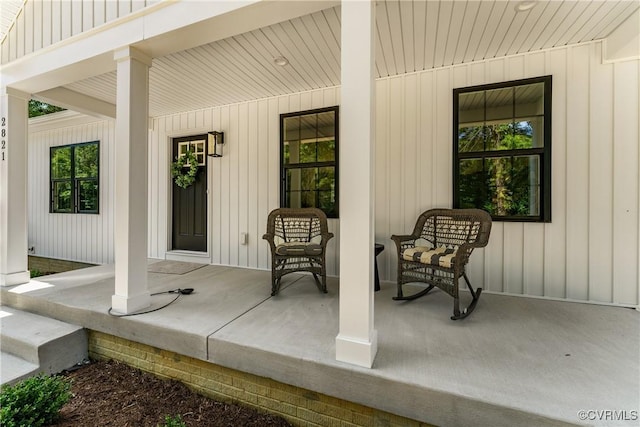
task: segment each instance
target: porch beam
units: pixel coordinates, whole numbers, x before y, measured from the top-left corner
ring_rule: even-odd
[[[148,122],[149,70],[151,58],[133,47],[126,47],[114,52],[114,58],[117,63],[117,101],[115,151],[116,155],[115,192],[115,231],[114,235],[115,253],[115,295],[111,298],[114,311],[125,314],[137,311],[150,305],[150,294],[147,281],[148,187]]]
[[[33,98],[38,100],[44,102],[81,113],[100,118],[112,119],[116,119],[116,106],[113,104],[61,87],[51,89],[34,94]]]
[[[10,286],[30,282],[30,275],[28,269],[28,243],[27,180],[28,103],[30,94],[17,91],[10,88],[2,88],[0,104],[1,123],[0,154],[0,286]]]
[[[374,146],[375,140],[374,127],[375,101],[374,97],[375,1],[350,1],[342,1],[341,70],[340,142],[340,286],[339,333],[336,339],[336,360],[371,368],[377,351],[377,332],[374,328],[373,284],[374,276]]]

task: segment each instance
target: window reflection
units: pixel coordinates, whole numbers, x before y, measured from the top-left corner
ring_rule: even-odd
[[[550,217],[550,163],[550,135],[544,133],[550,119],[550,91],[545,90],[546,85],[551,85],[551,76],[495,85],[453,90],[457,133],[455,140],[456,184],[454,188],[454,202],[457,207],[469,208],[474,207],[486,210],[496,218],[528,218],[548,221]]]
[[[288,207],[317,207],[321,209],[330,217],[337,217],[337,161],[338,107],[281,115],[281,158],[283,183],[282,190],[282,205]]]

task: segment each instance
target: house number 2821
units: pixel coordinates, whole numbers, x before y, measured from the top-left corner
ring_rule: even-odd
[[[1,160],[4,161],[6,160],[5,156],[6,156],[5,152],[7,143],[6,140],[7,136],[6,119],[7,118],[3,117],[1,119],[1,128],[0,132],[1,136],[0,148],[1,154]]]

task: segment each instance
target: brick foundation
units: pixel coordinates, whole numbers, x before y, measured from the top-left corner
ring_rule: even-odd
[[[297,426],[343,427],[350,426],[397,426],[409,427],[428,426],[422,423],[385,412],[258,376],[227,368],[207,362],[99,332],[89,330],[89,356],[94,359],[113,359],[161,377],[179,380],[199,393],[220,401],[237,403],[279,415]]]

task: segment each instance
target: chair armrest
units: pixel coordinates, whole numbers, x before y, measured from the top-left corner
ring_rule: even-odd
[[[321,240],[320,244],[322,247],[324,252],[324,250],[325,250],[329,240],[334,237],[334,234],[330,232],[321,235]]]
[[[276,251],[275,250],[276,247],[274,238],[275,238],[274,234],[268,233],[266,233],[261,237],[269,243],[272,254]]]
[[[464,243],[457,248],[456,257],[458,261],[457,263],[462,269],[468,263],[470,256],[472,252],[475,247],[475,245],[468,243]]]
[[[392,235],[391,238],[396,244],[398,252],[399,253],[402,251],[403,247],[406,247],[414,245],[416,238],[415,236],[411,235]]]

